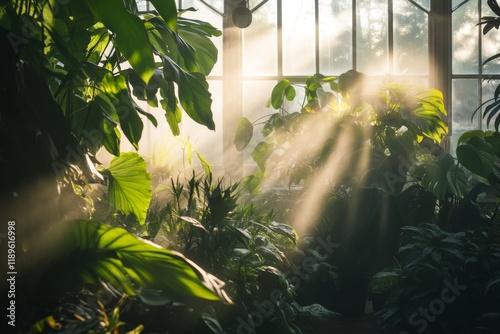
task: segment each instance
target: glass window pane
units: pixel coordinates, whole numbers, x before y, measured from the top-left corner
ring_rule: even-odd
[[[470,0],[452,0],[452,9],[454,9],[458,6],[462,6],[463,5],[467,2],[472,1]],[[471,0],[474,1],[476,0]]]
[[[284,75],[312,75],[315,71],[315,40],[314,36],[315,28],[315,18],[314,3],[310,1],[292,1],[288,0],[283,2],[282,10],[283,54],[283,71]]]
[[[388,22],[388,17],[387,0],[359,0],[357,3],[357,36],[356,54],[358,70],[370,74],[383,74],[388,73],[388,36],[387,32]]]
[[[243,30],[243,74],[248,76],[251,75],[277,75],[277,1],[270,1],[265,4],[254,12],[251,25]]]
[[[417,4],[426,10],[430,10],[430,0],[415,0],[409,1],[411,0],[406,0],[404,1],[413,2]]]
[[[253,81],[244,81],[243,92],[243,116],[247,118],[250,122],[254,123],[254,129],[252,141],[250,143],[244,150],[244,160],[245,166],[257,166],[251,156],[251,153],[259,142],[264,139],[261,133],[263,126],[262,121],[266,120],[265,116],[270,115],[276,111],[271,107],[266,107],[266,105],[271,96],[272,89],[276,84],[277,82],[273,80],[255,80]]]
[[[136,0],[137,5],[139,12],[144,12],[150,10],[149,3],[149,1],[143,0]]]
[[[480,115],[477,113],[472,121],[471,118],[474,112],[479,105],[478,98],[478,79],[457,79],[452,81],[452,89],[454,98],[452,100],[452,127],[451,150],[452,154],[455,154],[456,144],[460,135],[467,131],[477,129]]]
[[[458,74],[474,74],[479,73],[478,49],[479,31],[477,24],[480,21],[477,4],[477,0],[471,0],[453,12],[452,23],[453,32],[452,51],[453,73]]]
[[[263,3],[265,3],[265,1],[263,0],[249,0],[249,8],[252,10],[256,9],[254,8],[256,7]],[[269,1],[272,2],[277,2],[275,1]]]
[[[352,68],[352,0],[341,0],[337,1],[321,0],[319,3],[319,49],[320,73],[325,74],[337,74],[342,73]]]
[[[393,13],[394,17],[394,70],[396,74],[427,74],[429,70],[428,61],[428,15],[423,11],[406,0],[395,0]]]

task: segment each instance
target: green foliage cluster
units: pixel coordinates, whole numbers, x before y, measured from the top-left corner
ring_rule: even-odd
[[[393,270],[385,271],[385,274],[397,277],[397,284],[393,284],[389,297],[379,314],[383,328],[430,333],[495,333],[500,325],[499,285],[500,273],[499,225],[497,220],[499,180],[498,163],[499,155],[498,126],[500,121],[498,116],[499,104],[498,99],[500,88],[497,88],[492,99],[485,102],[480,108],[486,105],[483,116],[488,126],[495,119],[495,131],[472,130],[459,137],[456,158],[459,164],[466,168],[477,183],[468,187],[464,187],[465,193],[456,193],[463,195],[456,198],[449,198],[440,203],[439,211],[434,221],[438,224],[425,224],[413,227],[409,226],[403,228],[402,244],[397,254],[398,264]],[[483,32],[485,35],[494,28],[498,29],[499,25],[500,8],[496,0],[489,0],[488,5],[497,16],[484,16],[479,24],[484,25]],[[480,204],[478,198],[482,195],[496,200],[490,205]],[[498,58],[497,54],[484,61],[483,65]],[[472,113],[473,118],[479,109]]]
[[[441,94],[438,90],[397,83],[385,83],[382,79],[369,77],[361,73],[351,70],[337,77],[327,77],[317,74],[307,78],[305,86],[296,85],[285,79],[278,83],[273,90],[269,105],[278,110],[265,121],[262,132],[265,139],[257,144],[251,155],[261,169],[249,182],[251,187],[257,188],[256,183],[267,174],[278,172],[288,185],[306,183],[323,170],[328,169],[322,181],[334,187],[340,185],[377,188],[393,194],[400,193],[408,181],[408,168],[431,158],[437,145],[448,131],[443,119],[446,115]],[[236,147],[241,150],[248,145],[253,135],[253,125],[246,119],[242,119],[235,138]],[[287,101],[297,101],[296,86],[303,90],[304,96],[298,111],[286,109]],[[453,180],[453,171],[444,170],[443,174]],[[445,182],[440,182],[440,191],[448,186]],[[339,171],[334,171],[334,163]]]
[[[41,264],[41,274],[26,283],[35,294],[23,298],[49,301],[51,308],[31,310],[23,326],[33,332],[59,330],[104,333],[143,330],[142,321],[152,331],[212,333],[235,332],[257,312],[263,318],[258,331],[301,334],[300,321],[325,312],[297,304],[297,282],[291,284],[290,273],[305,257],[315,263],[302,279],[303,291],[312,286],[341,288],[341,279],[368,275],[386,263],[399,241],[399,227],[404,226],[398,269],[378,274],[379,279],[390,277],[391,297],[380,314],[386,327],[412,330],[412,313],[440,297],[440,282],[460,282],[468,289],[435,320],[425,324],[431,331],[456,333],[494,327],[500,311],[498,303],[500,256],[496,209],[484,210],[478,203],[478,196],[500,190],[498,131],[471,131],[460,137],[456,159],[438,146],[448,132],[442,94],[434,89],[389,82],[351,70],[337,77],[309,76],[303,86],[283,78],[274,88],[268,105],[277,110],[263,122],[262,139],[251,153],[260,170],[242,183],[255,194],[264,178],[274,174],[289,186],[299,185],[303,196],[326,189],[325,205],[314,221],[316,228],[297,249],[298,237],[291,225],[276,222],[273,214],[251,204],[241,205],[241,184],[225,185],[222,180],[214,180],[206,163],[206,177],[193,176],[182,183],[178,178],[155,189],[144,160],[137,154],[120,152],[122,134],[138,150],[145,119],[157,126],[158,120],[139,106],[136,99],[161,108],[173,134],[178,135],[183,109],[191,119],[214,131],[207,78],[217,59],[217,50],[209,38],[221,33],[205,22],[183,18],[172,1],[151,0],[156,12],[139,14],[135,0],[43,0],[5,0],[0,3],[1,68],[0,148],[1,196],[9,206],[30,207],[34,202],[25,191],[42,180],[48,184],[48,195],[56,204],[37,211],[47,222],[46,234],[57,237],[50,260]],[[102,185],[114,227],[84,218],[53,230],[52,223],[70,215],[69,207],[80,207],[88,219],[94,210],[88,192],[92,184]],[[255,126],[247,119],[241,119],[235,138],[236,148],[241,151],[251,142]],[[485,111],[488,125],[496,115],[495,128],[499,128],[499,88]],[[102,147],[115,156],[108,167],[100,165],[95,156]],[[32,239],[26,238],[23,262],[37,262],[28,257],[38,251]],[[316,251],[320,242],[334,242],[337,248],[325,256]],[[484,33],[499,27],[498,17],[484,17]],[[109,296],[105,305],[87,286]],[[73,291],[72,300],[61,305],[62,294]],[[487,1],[497,16],[500,12],[496,0]],[[143,239],[148,238],[173,250],[165,249]],[[295,101],[299,110],[287,108]],[[453,315],[464,314],[458,322]],[[122,319],[132,320],[128,327]]]
[[[68,301],[56,310],[54,315],[49,315],[33,324],[27,333],[38,333],[60,331],[76,333],[106,334],[111,333],[123,333],[138,334],[143,331],[144,326],[140,325],[132,328],[125,322],[120,319],[123,313],[123,310],[127,308],[128,299],[126,295],[121,297],[107,285],[106,288],[100,291],[105,291],[109,294],[108,307],[102,303],[100,294],[85,288],[75,295],[75,300]]]
[[[274,289],[281,291],[286,305],[276,305],[275,314],[266,320],[266,326],[277,328],[284,333],[288,322],[293,320],[281,313],[283,308],[292,307],[293,288],[287,280],[285,273],[290,265],[286,253],[295,247],[298,238],[294,230],[288,225],[274,221],[272,212],[266,214],[252,205],[241,205],[239,183],[225,186],[222,179],[214,180],[212,175],[198,176],[194,174],[184,182],[171,178],[168,185],[158,187],[158,191],[151,206],[147,221],[147,235],[156,241],[181,252],[226,282],[226,289],[233,298],[236,305],[232,310],[218,308],[214,318],[222,324],[225,329],[236,332],[239,324],[237,318],[247,319],[249,314],[255,310],[254,302],[258,296],[266,300],[270,298],[270,292]],[[282,325],[277,319],[285,319]]]
[[[461,197],[467,192],[469,181],[464,170],[450,154],[444,153],[439,144],[449,130],[443,121],[446,114],[441,93],[437,90],[413,85],[387,82],[382,78],[373,78],[352,70],[337,77],[327,77],[317,74],[307,78],[305,86],[296,85],[285,79],[278,83],[273,90],[269,104],[278,111],[269,116],[264,123],[262,133],[264,138],[251,153],[261,170],[246,180],[246,184],[253,192],[266,176],[276,173],[290,185],[297,184],[305,186],[300,191],[302,199],[315,194],[321,203],[322,210],[315,220],[317,235],[331,235],[334,241],[341,244],[349,260],[340,266],[353,273],[355,268],[347,269],[349,261],[367,270],[376,252],[373,247],[380,248],[374,236],[382,237],[387,247],[397,248],[397,231],[402,225],[422,223],[422,219],[432,218],[438,201],[443,202],[450,198]],[[253,134],[253,125],[247,120],[242,120],[234,142],[241,149],[249,144]],[[287,101],[297,101],[297,88],[303,89],[303,101],[292,105],[299,106],[299,110],[287,110]],[[406,214],[411,208],[422,216],[416,217]],[[425,205],[426,216],[416,205]],[[388,234],[392,241],[387,242]]]
[[[24,276],[19,281],[17,300],[20,326],[25,328],[35,321],[34,331],[51,331],[43,323],[54,329],[60,319],[50,318],[47,308],[36,314],[37,305],[28,303],[30,299],[62,299],[65,292],[86,284],[94,285],[104,281],[113,285],[119,294],[138,296],[151,289],[158,298],[232,302],[222,288],[224,283],[179,253],[165,249],[139,239],[123,229],[88,220],[94,209],[89,193],[93,186],[100,185],[105,188],[104,202],[109,203],[110,210],[131,217],[140,224],[144,224],[152,193],[152,181],[144,160],[136,153],[121,153],[120,148],[122,134],[137,150],[146,120],[157,126],[158,120],[139,106],[135,100],[142,100],[153,106],[161,106],[172,132],[177,135],[183,110],[195,121],[214,131],[211,107],[212,99],[205,76],[211,71],[217,59],[217,50],[210,38],[222,33],[205,22],[180,17],[174,0],[152,2],[155,12],[140,13],[134,0],[121,1],[7,0],[0,4],[0,35],[2,46],[0,61],[1,82],[0,95],[0,156],[2,216],[17,217],[21,223],[18,231],[19,247],[17,266]],[[93,323],[95,332],[116,332],[120,326],[118,309],[109,304],[83,312],[86,305],[75,303],[73,315],[79,321],[80,331],[91,330]],[[102,147],[115,156],[107,168],[98,162],[96,154]],[[76,217],[79,221],[64,221]]]
[[[500,306],[498,302],[500,275],[500,250],[498,242],[499,234],[498,226],[487,230],[468,230],[454,233],[446,232],[434,224],[426,224],[418,227],[404,227],[401,247],[397,255],[399,264],[397,270],[385,272],[394,274],[397,278],[397,283],[390,291],[389,297],[383,308],[378,314],[382,320],[381,324],[383,328],[394,328],[411,332],[416,331],[428,333],[471,333],[480,331],[491,332],[498,326]],[[427,309],[427,316],[421,311]]]
[[[340,278],[330,280],[331,288],[346,279],[372,275],[391,264],[400,244],[400,231],[424,231],[427,227],[416,227],[424,223],[434,223],[430,229],[448,229],[447,240],[455,233],[466,233],[465,242],[475,243],[471,238],[480,230],[494,227],[497,208],[480,203],[480,197],[495,195],[499,189],[497,165],[497,131],[469,131],[460,138],[456,158],[446,152],[438,145],[448,132],[444,119],[446,114],[441,93],[436,90],[412,85],[387,82],[382,78],[372,78],[355,71],[349,71],[338,77],[327,77],[317,74],[307,78],[305,85],[295,84],[285,78],[274,87],[269,105],[278,110],[263,121],[263,139],[254,147],[252,155],[260,170],[246,180],[247,189],[256,194],[263,179],[273,175],[290,187],[297,184],[299,203],[306,202],[308,196],[322,202],[319,216],[311,215],[313,229],[309,231],[314,249],[316,236],[326,237],[338,244],[338,248],[324,260],[326,264],[333,264]],[[406,261],[404,267],[380,272],[371,284],[379,289],[400,291],[401,297],[392,304],[392,309],[384,309],[384,327],[390,328],[400,321],[408,321],[408,314],[398,318],[393,312],[414,311],[409,305],[415,306],[433,293],[425,286],[416,290],[417,283],[403,277],[417,277],[420,272],[409,274]],[[453,262],[433,247],[411,252],[414,256],[426,254],[426,258],[417,257],[422,267],[432,267],[431,254],[437,262],[435,269],[462,272],[465,267],[453,267]],[[241,151],[249,145],[253,137],[254,125],[247,119],[241,119],[235,139],[235,146]],[[474,283],[479,290],[497,277],[495,260],[489,264],[494,272],[487,272]],[[458,242],[450,242],[443,254],[460,254],[464,252]],[[438,326],[448,326],[452,318],[442,318]],[[437,285],[436,276],[429,275],[427,283]],[[479,261],[490,261],[482,254],[476,254]],[[287,215],[293,219],[298,212],[293,211]],[[495,305],[489,304],[490,309],[481,311],[496,310]],[[485,117],[495,108],[489,106]],[[482,296],[489,301],[494,295]],[[359,285],[358,290],[367,288]]]

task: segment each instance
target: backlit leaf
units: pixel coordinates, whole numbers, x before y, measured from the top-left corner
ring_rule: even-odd
[[[251,153],[252,158],[256,161],[261,170],[265,170],[265,164],[267,160],[272,153],[273,149],[272,145],[265,142],[260,142]]]
[[[285,89],[291,85],[290,81],[286,79],[282,79],[284,80],[279,81],[277,85],[273,88],[271,96],[271,104],[274,109],[279,109],[281,106],[283,102],[283,98],[285,90]]]
[[[215,122],[214,124],[211,108],[212,101],[210,92],[208,90],[208,84],[205,77],[202,74],[194,72],[187,72],[180,68],[177,64],[167,57],[164,57],[164,69],[166,78],[172,77],[173,81],[177,83],[178,87],[179,100],[185,112],[196,122],[205,126],[211,130],[215,130]]]
[[[143,22],[139,17],[127,11],[122,0],[108,0],[104,1],[96,0],[85,0],[88,6],[96,18],[104,24],[109,29],[115,33],[117,46],[130,63],[132,67],[146,83],[149,82],[155,68],[152,50]]]
[[[152,189],[151,174],[147,173],[145,161],[137,153],[131,152],[122,154],[111,161],[110,165],[106,170],[109,175],[109,200],[112,205],[126,214],[133,213],[142,225],[145,221],[146,215],[152,195]]]
[[[176,4],[174,0],[151,0],[151,2],[160,15],[165,21],[170,29],[176,32],[177,30],[177,11]]]
[[[238,123],[234,142],[237,150],[241,151],[248,145],[250,141],[253,136],[253,126],[251,122],[246,118],[241,118]]]
[[[224,283],[212,275],[208,273],[179,253],[165,249],[153,243],[139,239],[122,228],[110,227],[96,221],[79,221],[71,224],[62,259],[47,276],[45,283],[55,289],[71,285],[79,286],[83,283],[98,283],[100,279],[111,283],[115,288],[128,294],[135,295],[140,288],[159,293],[165,298],[173,298],[195,297],[208,300],[231,302],[222,288]],[[70,263],[72,271],[66,270]]]

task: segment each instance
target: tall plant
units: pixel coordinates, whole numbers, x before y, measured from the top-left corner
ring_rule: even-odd
[[[14,168],[16,162],[30,159],[31,154],[22,155],[18,152],[31,152],[36,144],[43,163],[35,168],[60,177],[69,165],[80,167],[89,181],[99,177],[91,171],[95,153],[102,147],[116,156],[120,156],[120,139],[123,134],[134,147],[138,149],[143,130],[143,116],[156,126],[158,121],[139,106],[133,97],[163,108],[172,132],[178,135],[182,109],[194,120],[214,130],[211,109],[211,98],[205,78],[217,60],[217,50],[208,37],[221,35],[219,31],[206,23],[178,17],[174,1],[152,1],[160,15],[139,14],[135,1],[53,1],[6,1],[1,14],[2,39],[4,44],[2,88],[5,145],[2,149],[5,161],[4,166],[12,177],[2,180],[12,189],[18,187],[19,180],[37,171]],[[37,141],[28,141],[35,133],[39,133]]]
[[[155,126],[159,122],[136,103],[136,99],[147,101],[149,105],[162,107],[172,132],[178,134],[183,109],[194,121],[214,130],[211,108],[212,101],[205,76],[209,73],[217,59],[217,50],[209,38],[221,32],[205,22],[179,17],[174,0],[151,0],[156,12],[139,13],[136,1],[54,0],[3,0],[0,6],[0,37],[2,48],[0,59],[1,84],[0,89],[0,178],[3,221],[16,221],[18,271],[24,273],[19,278],[18,302],[25,307],[35,282],[61,257],[68,259],[93,251],[98,255],[92,265],[86,267],[92,274],[81,274],[82,281],[111,280],[129,294],[131,285],[148,286],[158,281],[152,272],[151,263],[156,263],[168,273],[170,283],[187,288],[184,293],[204,298],[224,300],[223,294],[211,282],[204,286],[211,292],[203,297],[188,286],[205,284],[190,262],[182,257],[177,257],[175,266],[169,259],[172,255],[165,250],[155,251],[118,230],[109,230],[99,223],[59,223],[65,218],[90,216],[88,212],[74,212],[86,207],[89,199],[85,195],[90,183],[103,183],[107,188],[108,200],[118,211],[133,215],[138,222],[144,223],[151,196],[151,177],[146,171],[144,160],[135,153],[120,153],[120,145],[122,134],[138,150],[146,118]],[[66,252],[59,247],[68,237],[66,226],[80,237],[79,248]],[[108,167],[101,166],[95,155],[101,147],[116,156]],[[147,252],[154,261],[139,261],[130,269],[132,257],[123,256],[136,252]],[[171,270],[172,266],[185,267],[188,277]],[[69,261],[77,273],[83,273],[77,262]],[[115,235],[115,241],[101,242],[108,235]],[[123,285],[124,276],[131,278],[133,283]],[[128,268],[122,273],[116,268]],[[49,238],[53,247],[46,245]]]
[[[500,171],[498,167],[500,155],[500,136],[498,131],[500,124],[500,118],[498,113],[500,109],[500,85],[498,85],[495,90],[493,97],[489,99],[472,113],[471,120],[479,110],[485,107],[483,117],[486,121],[488,128],[493,122],[495,131],[483,131],[479,130],[465,132],[459,139],[456,154],[461,164],[475,174],[482,178],[497,190],[500,190]],[[485,35],[500,27],[500,7],[497,0],[488,0],[487,4],[493,12],[495,16],[483,16],[478,24],[483,26],[483,34]],[[497,53],[484,61],[482,65],[485,65],[500,58],[500,53]]]

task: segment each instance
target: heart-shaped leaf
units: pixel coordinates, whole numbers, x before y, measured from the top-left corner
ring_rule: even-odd
[[[151,174],[147,173],[145,161],[137,153],[129,152],[120,155],[112,160],[109,167],[105,170],[109,177],[109,181],[108,194],[110,203],[126,214],[133,213],[141,224],[145,222],[147,210],[152,196],[152,187]]]
[[[491,144],[487,143],[483,138],[477,136],[473,136],[465,142],[458,146],[456,152],[459,162],[466,168],[479,176],[486,177],[491,173],[493,166],[493,152]]]
[[[246,118],[241,118],[238,123],[234,142],[237,150],[242,151],[249,143],[253,136],[253,126],[251,122]]]

